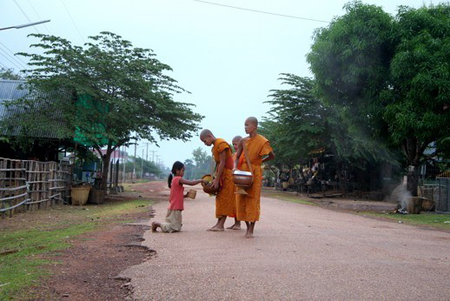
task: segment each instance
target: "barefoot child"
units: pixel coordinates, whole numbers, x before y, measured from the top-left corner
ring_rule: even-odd
[[[170,189],[170,198],[169,196],[170,205],[169,205],[166,217],[166,222],[164,223],[152,222],[152,232],[157,232],[157,227],[161,228],[161,231],[168,233],[177,232],[181,231],[182,223],[182,215],[181,213],[184,209],[184,198],[188,194],[184,195],[184,189],[183,184],[192,186],[200,183],[204,180],[194,180],[190,181],[183,178],[184,172],[184,164],[178,161],[176,161],[173,165],[171,172],[168,179],[168,185]]]

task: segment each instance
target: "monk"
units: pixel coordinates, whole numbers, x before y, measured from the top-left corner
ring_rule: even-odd
[[[245,155],[244,147],[246,147],[253,174],[253,182],[251,186],[246,189],[247,195],[239,194],[236,195],[237,219],[240,221],[245,221],[247,227],[247,231],[245,237],[252,238],[254,234],[255,223],[259,220],[260,214],[260,198],[262,183],[262,173],[261,164],[275,158],[273,151],[267,139],[257,133],[258,121],[255,117],[250,117],[245,120],[245,131],[249,136],[242,139],[239,143],[233,170],[237,169],[241,155]],[[240,169],[244,171],[250,171],[246,158],[244,157]]]
[[[239,136],[235,136],[232,140],[232,144],[235,151],[234,152],[232,158],[233,158],[233,162],[235,161],[237,157],[237,153],[238,145],[242,137],[238,135]],[[241,222],[238,220],[237,219],[236,213],[235,212],[234,219],[235,217],[235,222],[233,226],[227,227],[227,229],[236,230],[240,230],[241,228]],[[244,159],[243,155],[242,157],[241,155],[241,162],[243,158]],[[239,164],[237,168],[239,169],[240,165]],[[236,202],[235,203],[236,205]],[[235,209],[236,211],[236,208]]]
[[[216,217],[218,220],[216,224],[207,231],[224,231],[224,226],[227,216],[235,216],[236,207],[235,190],[235,186],[232,179],[233,159],[230,145],[223,139],[215,137],[210,130],[206,129],[201,132],[200,137],[201,141],[206,145],[209,146],[213,145],[212,152],[214,160],[216,163],[216,176],[212,184],[214,188],[220,188],[216,196]]]

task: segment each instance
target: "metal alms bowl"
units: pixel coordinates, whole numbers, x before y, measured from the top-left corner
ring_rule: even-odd
[[[210,182],[206,184],[202,182],[201,184],[204,192],[212,195],[216,194],[218,191],[218,189],[214,189],[212,186],[213,177],[209,174],[207,174],[205,175],[201,178]]]
[[[237,186],[247,188],[251,186],[253,182],[253,176],[251,172],[247,171],[235,170],[232,175],[234,184]]]

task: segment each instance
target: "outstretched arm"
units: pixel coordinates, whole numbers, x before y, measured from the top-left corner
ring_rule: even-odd
[[[180,184],[193,186],[198,184],[204,181],[205,180],[199,179],[201,180],[187,180],[183,178],[181,178],[179,182]]]

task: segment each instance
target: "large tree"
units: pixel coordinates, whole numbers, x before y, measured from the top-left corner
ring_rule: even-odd
[[[428,144],[433,141],[446,141],[442,138],[448,137],[449,123],[448,97],[450,84],[449,67],[449,38],[450,31],[449,4],[413,9],[402,6],[396,19],[386,13],[379,7],[355,1],[345,5],[347,12],[344,16],[335,19],[328,27],[320,29],[316,32],[312,49],[308,56],[321,98],[335,107],[339,116],[336,123],[344,127],[353,141],[343,141],[343,145],[352,145],[351,150],[356,149],[363,155],[375,158],[387,158],[387,141],[393,142],[394,146],[402,145],[407,165],[412,167],[408,177],[408,189],[416,195],[417,185],[416,169]]]
[[[396,49],[390,61],[390,86],[385,89],[382,99],[387,105],[384,116],[389,126],[391,141],[403,150],[408,168],[408,190],[416,196],[418,179],[417,169],[426,157],[424,153],[431,143],[435,143],[437,153],[445,154],[445,148],[449,146],[448,139],[450,139],[450,3],[416,9],[405,7],[400,7],[396,20],[395,34],[393,38]]]
[[[328,117],[334,133],[333,141],[338,152],[347,160],[359,159],[373,161],[388,160],[388,154],[385,142],[387,129],[383,119],[383,105],[379,100],[379,91],[388,86],[389,68],[389,58],[392,52],[392,48],[389,42],[393,18],[379,7],[372,5],[365,5],[360,2],[351,2],[345,6],[347,14],[332,21],[328,27],[317,29],[311,51],[307,57],[315,77],[317,89],[316,94],[332,113]]]
[[[174,79],[165,74],[172,69],[158,60],[152,50],[134,47],[130,42],[115,34],[107,32],[102,32],[96,36],[89,37],[90,41],[82,47],[74,45],[69,41],[60,37],[38,34],[32,34],[41,41],[30,46],[40,49],[41,54],[21,54],[30,58],[29,64],[34,68],[27,71],[28,87],[30,91],[29,98],[21,100],[27,118],[21,118],[21,125],[46,130],[56,131],[60,137],[72,137],[81,144],[91,146],[102,156],[103,165],[103,187],[105,189],[111,153],[120,146],[128,144],[132,140],[146,139],[156,143],[156,138],[188,140],[198,128],[198,123],[203,117],[193,112],[191,104],[174,101],[174,94],[183,92]],[[104,146],[107,150],[103,156],[100,151]]]

